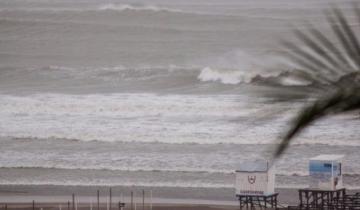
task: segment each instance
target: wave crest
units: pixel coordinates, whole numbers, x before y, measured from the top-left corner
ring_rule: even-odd
[[[129,11],[140,12],[142,11],[147,12],[145,11],[152,12],[157,12],[180,13],[186,13],[180,10],[164,7],[159,6],[155,5],[140,5],[122,4],[118,4],[108,3],[110,4],[105,4],[84,8],[70,8],[66,7],[60,8],[47,7],[43,8],[44,7],[18,8],[2,8],[1,7],[0,12],[11,12],[15,11],[28,12],[56,12],[54,13],[63,12],[92,12],[111,11],[120,12]]]
[[[211,67],[207,67],[203,68],[198,76],[198,78],[199,80],[204,82],[207,81],[218,81],[224,84],[238,84],[244,81],[246,82],[250,82],[249,77],[245,77],[247,76],[242,72],[238,71],[225,71],[221,72],[221,71],[214,69],[209,68]]]
[[[267,72],[259,73],[245,72],[237,70],[225,70],[213,69],[209,67],[203,68],[198,76],[198,79],[203,82],[221,82],[219,83],[234,85],[244,83],[276,85],[287,86],[306,86],[311,84],[311,82],[307,81],[288,71],[280,72]]]
[[[98,9],[100,10],[121,11],[142,11],[161,12],[183,12],[179,10],[162,7],[157,6],[153,5],[138,5],[140,6],[125,4],[103,4],[105,5],[101,5]]]

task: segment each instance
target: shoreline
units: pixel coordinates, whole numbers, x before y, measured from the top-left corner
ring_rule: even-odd
[[[233,188],[217,188],[163,187],[147,187],[135,186],[131,187],[121,186],[115,186],[110,188],[112,189],[112,197],[114,202],[119,202],[119,200],[129,203],[131,199],[131,192],[134,192],[134,200],[138,203],[142,203],[142,192],[144,189],[145,195],[145,201],[149,203],[151,199],[154,204],[188,205],[211,205],[236,206],[238,202]],[[0,203],[29,203],[34,200],[41,203],[65,203],[72,200],[72,194],[75,194],[77,200],[82,203],[86,203],[95,202],[97,199],[97,190],[99,190],[101,202],[106,203],[109,195],[109,191],[110,187],[106,186],[71,186],[49,185],[0,185]],[[297,189],[289,188],[277,188],[276,190],[279,194],[279,204],[292,205],[297,204],[298,198]],[[150,190],[153,197],[150,199]]]
[[[27,204],[16,203],[12,204],[0,206],[6,209],[27,210],[40,209],[44,210],[63,209],[68,209],[87,210],[91,209],[102,210],[109,210],[110,206],[105,205],[103,204],[98,206],[96,205],[91,206],[88,204],[78,204],[74,207],[70,204],[65,204],[61,205],[54,203],[48,203],[38,204],[33,208],[32,204]],[[147,205],[142,206],[142,205],[138,206],[138,209],[157,210],[189,210],[187,209],[196,210],[236,210],[240,208],[237,206],[210,205],[200,205],[184,204],[180,205],[168,204],[155,204],[151,206]],[[115,204],[111,206],[111,209],[121,209]],[[126,204],[123,209],[132,209],[131,206]],[[136,209],[135,206],[133,209]]]
[[[234,189],[230,188],[209,188],[155,187],[147,187],[135,186],[131,187],[121,186],[115,186],[110,188],[112,189],[112,200],[114,204],[120,202],[131,203],[131,192],[134,192],[134,201],[138,204],[142,204],[142,192],[144,189],[145,195],[145,204],[149,205],[151,199],[153,205],[165,205],[172,206],[176,205],[185,206],[192,206],[196,205],[207,206],[225,206],[229,207],[238,206],[238,202],[235,196]],[[75,194],[76,201],[82,204],[96,203],[97,199],[97,189],[100,193],[100,202],[105,206],[109,198],[109,191],[110,187],[106,186],[71,186],[49,185],[0,185],[0,205],[7,204],[13,205],[16,204],[30,204],[34,201],[43,204],[63,204],[72,201],[72,194]],[[285,206],[298,204],[298,189],[292,188],[276,188],[275,192],[279,193],[278,200],[280,205]],[[352,194],[360,190],[347,190],[347,192]],[[152,197],[149,196],[151,191]]]

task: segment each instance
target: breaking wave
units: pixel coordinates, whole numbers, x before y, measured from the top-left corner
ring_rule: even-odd
[[[102,170],[115,171],[136,172],[151,173],[155,172],[170,173],[194,173],[225,174],[233,174],[236,172],[233,170],[218,170],[210,168],[181,168],[177,167],[175,168],[165,168],[161,167],[157,168],[143,167],[144,166],[138,167],[114,167],[108,168],[110,167],[92,166],[81,165],[74,166],[63,164],[65,165],[59,165],[55,167],[52,165],[47,166],[42,163],[37,164],[32,162],[32,165],[22,165],[20,162],[19,165],[11,165],[7,166],[1,165],[0,169],[40,169],[38,170],[44,169],[48,169],[71,170]]]
[[[45,185],[68,186],[117,186],[132,187],[136,186],[141,187],[165,187],[188,188],[231,188],[235,185],[231,184],[220,184],[208,182],[207,183],[199,182],[198,183],[191,181],[185,182],[179,181],[173,182],[175,181],[161,182],[153,182],[139,181],[125,182],[122,180],[115,182],[112,180],[109,181],[104,179],[100,180],[93,180],[89,181],[89,179],[75,181],[69,180],[35,180],[37,181],[32,180],[28,180],[24,179],[19,181],[1,181],[1,185],[34,185],[38,186]]]
[[[158,12],[181,13],[191,13],[189,12],[185,12],[181,10],[164,7],[155,5],[142,5],[120,4],[115,4],[111,3],[109,4],[104,4],[93,7],[81,8],[70,8],[66,7],[60,8],[37,7],[25,8],[1,8],[0,11],[1,12],[24,11],[22,12],[57,12],[55,13],[64,12],[92,12],[111,11],[122,12],[126,11],[141,12],[141,11],[148,12]]]
[[[237,70],[223,70],[213,69],[209,67],[203,68],[198,76],[198,79],[203,82],[219,82],[225,84],[229,84],[234,85],[244,83],[264,84],[268,84],[288,86],[306,86],[312,84],[308,81],[303,80],[300,78],[298,78],[289,71],[270,73],[272,72],[266,73],[268,72],[260,73],[250,73]]]
[[[185,79],[188,81],[184,84],[189,85],[189,82],[198,83],[208,82],[216,84],[234,85],[247,84],[285,86],[306,86],[311,85],[311,82],[299,77],[294,73],[290,71],[255,71],[235,69],[224,69],[218,68],[193,66],[193,67],[169,65],[170,66],[149,66],[129,68],[124,66],[106,67],[89,67],[77,68],[62,66],[47,66],[40,68],[33,68],[20,70],[18,69],[6,70],[12,68],[6,68],[0,69],[4,72],[8,72],[8,74],[2,77],[22,75],[27,72],[33,74],[35,74],[52,79],[60,78],[79,79],[90,79],[105,82],[136,81],[150,81],[154,82],[157,81],[162,82]]]
[[[167,8],[158,6],[150,5],[143,5],[139,6],[126,4],[104,4],[106,5],[102,5],[97,9],[102,10],[123,11],[142,11],[161,12],[172,12],[181,13],[184,12],[180,10]]]

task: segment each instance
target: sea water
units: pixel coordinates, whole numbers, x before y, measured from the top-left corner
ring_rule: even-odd
[[[133,186],[231,188],[234,184],[234,172],[243,161],[271,158],[275,145],[288,127],[289,122],[305,101],[277,102],[259,93],[273,90],[296,90],[307,84],[288,76],[286,61],[279,53],[283,50],[279,44],[281,39],[292,39],[292,26],[303,27],[306,20],[316,24],[321,30],[328,31],[323,12],[331,2],[336,2],[351,19],[352,5],[350,1],[332,1],[318,0],[300,1],[276,0],[272,1],[258,0],[180,0],[127,1],[123,0],[2,0],[0,7],[0,184]],[[344,161],[345,185],[347,176],[352,187],[360,186],[359,176],[360,168],[358,151],[360,147],[358,115],[348,114],[319,121],[294,140],[294,144],[277,163],[277,187],[288,187],[306,184],[309,158],[320,153],[346,154]]]

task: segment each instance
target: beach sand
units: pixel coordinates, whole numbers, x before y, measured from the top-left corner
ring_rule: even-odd
[[[240,208],[236,206],[226,206],[206,205],[176,205],[162,204],[160,205],[155,205],[151,208],[154,210],[186,210],[190,209],[197,210],[234,210]],[[32,210],[32,207],[28,205],[16,204],[12,205],[10,205],[6,208],[9,209],[28,210]],[[46,204],[39,207],[34,208],[36,209],[50,210],[59,209],[58,205],[56,204]],[[80,207],[80,206],[76,209],[81,210],[88,210],[91,208],[88,206]],[[107,210],[108,208],[103,206],[99,209],[101,210]],[[149,210],[150,208],[149,206],[145,206],[144,210]],[[114,206],[112,209],[117,209],[119,208]],[[131,209],[129,206],[125,208],[123,209]],[[69,209],[66,207],[62,207],[62,209]],[[92,209],[97,210],[97,206]],[[138,209],[142,210],[142,207],[138,208]],[[69,208],[72,209],[72,207]]]
[[[116,186],[112,188],[112,209],[119,209],[118,204],[120,200],[126,203],[126,209],[130,209],[130,195],[132,191],[134,195],[133,199],[138,210],[142,210],[142,192],[144,189],[145,195],[145,209],[150,210],[150,201],[152,200],[154,210],[180,210],[184,209],[205,210],[226,210],[239,209],[238,202],[234,194],[234,189],[230,188],[192,188],[170,187],[132,187]],[[78,210],[89,209],[91,205],[93,210],[97,210],[97,189],[100,193],[100,197],[101,209],[107,209],[109,191],[110,187],[106,186],[67,186],[45,185],[0,185],[0,210],[5,208],[5,203],[9,209],[32,209],[32,202],[35,201],[35,209],[40,210],[60,209],[60,204],[62,210],[67,210],[69,204],[72,210],[72,194],[75,194],[75,200],[78,204]],[[279,194],[278,199],[280,208],[289,205],[293,206],[298,204],[298,193],[297,189],[283,188],[277,188],[276,190]],[[347,190],[348,194],[356,191]],[[154,196],[150,199],[150,192]]]
[[[180,210],[184,209],[207,210],[223,210],[239,209],[238,202],[234,194],[234,190],[230,188],[203,188],[147,187],[129,187],[117,186],[112,188],[112,209],[118,209],[118,204],[120,199],[126,202],[126,209],[130,209],[130,195],[132,190],[134,194],[134,202],[136,202],[137,209],[143,210],[142,201],[142,189],[145,193],[145,210],[150,209],[150,189],[153,195],[152,199],[153,205],[152,209],[165,210],[169,209]],[[43,185],[38,186],[34,185],[0,185],[0,209],[4,209],[6,203],[9,209],[32,209],[32,202],[34,199],[36,208],[45,210],[52,209],[59,209],[60,204],[62,209],[68,209],[68,201],[70,204],[70,209],[72,209],[71,201],[73,192],[75,195],[75,200],[79,203],[77,209],[90,209],[90,205],[97,209],[96,203],[97,199],[96,195],[98,189],[100,192],[100,202],[103,209],[107,209],[107,204],[109,192],[109,187],[105,186],[65,186]],[[280,203],[285,204],[297,204],[297,191],[294,189],[276,189],[280,193],[279,198]]]

